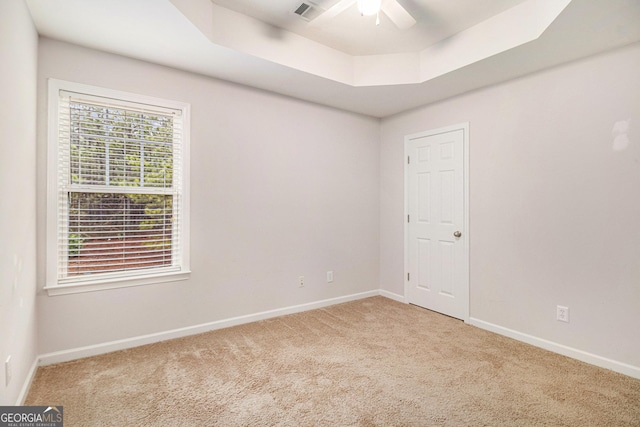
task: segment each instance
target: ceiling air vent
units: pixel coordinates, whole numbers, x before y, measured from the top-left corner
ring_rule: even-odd
[[[295,9],[293,13],[306,21],[311,21],[320,15],[324,10],[320,9],[318,6],[310,2],[303,2]]]

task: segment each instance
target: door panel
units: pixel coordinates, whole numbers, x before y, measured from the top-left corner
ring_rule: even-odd
[[[417,249],[418,265],[417,286],[427,291],[431,290],[430,289],[430,276],[429,265],[428,261],[430,256],[431,239],[418,238],[417,241],[418,248]]]

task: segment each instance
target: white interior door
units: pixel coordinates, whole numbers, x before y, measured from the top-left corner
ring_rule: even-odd
[[[468,321],[469,317],[468,232],[468,208],[466,160],[466,147],[468,143],[468,125],[465,124],[409,136],[405,138],[405,150],[407,157],[405,169],[406,203],[406,261],[407,273],[405,287],[408,302],[457,318]]]

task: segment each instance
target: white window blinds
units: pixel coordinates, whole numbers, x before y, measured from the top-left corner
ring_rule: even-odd
[[[118,277],[181,270],[183,247],[182,243],[183,199],[182,149],[183,123],[181,110],[60,90],[58,99],[57,142],[57,282],[61,284],[98,279],[113,276]]]

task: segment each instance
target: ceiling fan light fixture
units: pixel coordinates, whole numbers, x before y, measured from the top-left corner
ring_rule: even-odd
[[[377,15],[381,8],[381,0],[357,0],[358,9],[362,16],[370,16]]]

